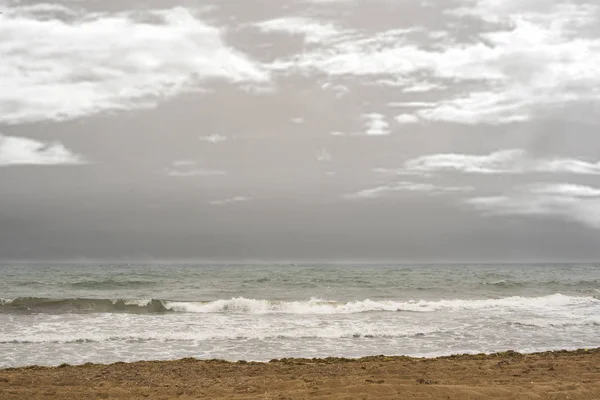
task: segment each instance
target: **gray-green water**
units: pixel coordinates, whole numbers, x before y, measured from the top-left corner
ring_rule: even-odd
[[[509,349],[524,351],[600,346],[600,265],[324,265],[89,265],[15,264],[0,266],[0,366],[121,361],[186,357],[261,360],[285,357],[363,356],[377,354],[431,356],[461,352],[489,352]]]

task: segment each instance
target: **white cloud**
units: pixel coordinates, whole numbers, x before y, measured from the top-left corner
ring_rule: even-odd
[[[177,160],[172,162],[172,165],[166,171],[167,175],[174,177],[190,177],[203,176],[207,177],[212,176],[220,176],[228,174],[226,171],[220,170],[208,169],[199,167],[197,162],[192,160]]]
[[[453,122],[472,125],[480,123],[501,124],[523,122],[529,119],[532,106],[535,102],[528,93],[515,93],[512,88],[502,92],[486,91],[474,92],[455,98],[442,100],[430,108],[425,108],[417,111],[417,115],[424,120]],[[541,98],[539,104],[542,104]]]
[[[446,86],[439,84],[435,84],[431,82],[416,82],[411,84],[413,86],[408,86],[403,89],[403,93],[422,93],[437,90],[442,90],[446,88]]]
[[[365,113],[360,115],[360,119],[363,125],[363,131],[347,132],[335,131],[329,132],[333,136],[343,137],[352,136],[388,136],[391,132],[389,123],[384,115],[377,113]]]
[[[361,116],[365,126],[365,134],[369,136],[382,136],[390,134],[390,125],[386,120],[384,115],[377,113],[366,113]]]
[[[328,82],[321,84],[321,89],[332,92],[336,98],[340,98],[346,96],[349,92],[350,94],[350,89],[346,86],[339,84],[333,84],[329,82]]]
[[[564,0],[506,0],[462,0],[453,14],[478,18],[483,22],[494,22],[498,30],[481,32],[475,42],[465,43],[449,35],[429,37],[430,42],[416,42],[413,34],[425,28],[395,29],[374,33],[339,29],[328,31],[321,46],[273,63],[270,68],[285,73],[325,74],[331,77],[361,77],[360,83],[391,84],[404,87],[405,94],[445,88],[449,90],[440,93],[437,101],[422,105],[416,114],[423,120],[450,122],[465,124],[506,124],[527,121],[540,110],[559,107],[579,102],[600,102],[600,75],[596,72],[600,61],[600,38],[589,34],[589,30],[600,23],[600,5],[591,1],[572,2]]]
[[[552,195],[560,196],[581,197],[600,197],[600,189],[584,185],[563,183],[559,183],[555,184],[547,184],[534,186],[531,191],[533,194]]]
[[[6,9],[0,17],[0,76],[3,82],[0,94],[0,123],[12,124],[50,120],[66,120],[110,110],[127,110],[154,106],[160,101],[186,91],[195,90],[207,79],[220,79],[232,82],[266,83],[270,80],[268,72],[245,55],[227,46],[222,39],[222,30],[206,24],[184,7],[155,10],[142,10],[114,13],[83,13],[77,9],[54,5],[17,6]],[[57,13],[69,16],[62,19],[47,17]]]
[[[385,168],[377,167],[379,168],[374,168],[372,171],[379,174],[394,175],[409,175],[407,176],[414,175],[412,176],[417,175],[421,177],[431,177],[432,175],[427,173],[415,171],[410,171],[403,168],[399,169],[393,169]]]
[[[7,136],[0,134],[0,167],[23,165],[71,165],[84,164],[85,160],[80,156],[71,152],[63,144],[55,142],[51,143],[39,141],[27,138]]]
[[[410,182],[398,182],[400,183],[389,185],[383,185],[363,190],[346,196],[348,198],[362,199],[377,198],[389,193],[405,191],[412,192],[430,192],[434,190],[436,186],[429,184],[425,184]]]
[[[406,181],[402,181],[393,184],[383,185],[359,191],[345,196],[346,198],[353,199],[369,199],[378,198],[391,193],[398,192],[402,192],[425,193],[433,195],[455,192],[468,192],[474,190],[474,188],[469,186],[438,186],[431,184]]]
[[[434,107],[436,103],[432,102],[427,102],[412,101],[408,102],[390,102],[387,104],[389,107],[410,108],[423,108]]]
[[[401,114],[393,118],[400,124],[411,124],[418,123],[420,119],[416,116],[412,114]]]
[[[226,141],[227,137],[217,134],[210,134],[212,135],[204,136],[200,137],[199,139],[206,142],[210,143],[215,144]]]
[[[511,173],[517,173],[522,171],[517,165],[519,161],[524,156],[524,150],[512,149],[494,152],[487,155],[472,155],[451,153],[428,155],[407,161],[405,165],[406,170],[414,172],[452,171],[456,171],[465,173],[486,174]]]
[[[590,175],[600,175],[600,162],[593,163],[577,159],[559,158],[542,158],[528,157],[526,152],[521,149],[508,149],[494,152],[484,155],[480,155],[453,153],[446,153],[427,155],[406,161],[403,169],[396,172],[415,173],[428,173],[448,171],[454,171],[471,174],[503,174],[540,173],[556,173]]]
[[[600,162],[592,163],[586,161],[574,159],[561,159],[557,158],[543,161],[538,165],[536,166],[536,170],[540,172],[544,172],[569,173],[587,175],[600,175]]]
[[[247,197],[241,196],[235,196],[237,197],[233,197],[219,200],[214,200],[209,202],[210,204],[215,205],[224,205],[236,203],[245,202],[250,200],[252,199]]]
[[[341,34],[342,33],[333,23],[323,23],[309,18],[299,17],[286,17],[263,21],[254,25],[265,33],[275,32],[288,33],[286,34],[303,36],[306,43],[310,43],[317,44]]]
[[[565,184],[548,184],[531,187],[525,187],[515,192],[497,196],[484,196],[467,199],[464,203],[487,216],[530,216],[559,218],[579,223],[592,228],[600,229],[600,189],[581,185]]]

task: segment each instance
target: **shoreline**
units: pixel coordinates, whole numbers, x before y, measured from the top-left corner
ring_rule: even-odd
[[[241,360],[233,361],[221,359],[203,359],[192,357],[187,357],[169,360],[155,360],[119,361],[108,363],[95,363],[89,362],[81,364],[72,364],[64,363],[56,366],[35,364],[16,367],[0,367],[0,373],[4,371],[8,371],[52,369],[90,367],[109,367],[119,365],[130,365],[142,363],[174,363],[190,361],[196,362],[251,365],[255,365],[277,363],[317,363],[343,363],[381,361],[415,361],[438,360],[483,360],[513,357],[540,356],[540,357],[596,354],[600,355],[600,347],[595,348],[579,348],[571,350],[562,349],[556,350],[539,351],[530,353],[520,352],[509,350],[492,353],[459,353],[447,355],[430,357],[422,357],[398,355],[381,355],[364,356],[356,358],[338,357],[300,358],[296,357],[287,358],[273,359],[266,361],[253,361]]]
[[[145,361],[53,366],[31,366],[0,369],[0,398],[8,400],[39,398],[66,399],[97,398],[142,399],[147,398],[170,399],[224,398],[235,399],[390,399],[398,398],[465,399],[534,399],[600,399],[600,348],[587,349],[546,351],[526,354],[510,351],[488,354],[460,354],[430,358],[417,358],[405,356],[371,356],[354,359],[344,358],[285,358],[262,362],[211,360],[188,358],[170,361]]]

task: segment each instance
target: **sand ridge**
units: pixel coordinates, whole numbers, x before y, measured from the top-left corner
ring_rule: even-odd
[[[36,366],[0,370],[0,400],[41,399],[318,399],[513,399],[600,400],[600,349],[522,354],[510,351],[489,355],[461,355],[433,358],[419,358],[376,356],[357,359],[330,358],[318,359],[284,359],[263,363],[256,362],[185,359],[174,361],[147,361],[106,365],[88,364],[77,366],[42,367]]]

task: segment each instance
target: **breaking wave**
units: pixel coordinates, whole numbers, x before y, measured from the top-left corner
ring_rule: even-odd
[[[538,310],[571,307],[600,306],[600,300],[594,296],[569,296],[558,294],[538,297],[525,297],[517,296],[495,299],[463,300],[459,299],[431,301],[420,300],[416,301],[377,301],[368,299],[360,301],[341,302],[312,298],[307,301],[282,301],[250,299],[241,297],[212,301],[174,301],[151,299],[128,300],[124,299],[84,299],[76,298],[64,299],[30,298],[0,299],[0,313],[84,313],[88,312],[103,313],[129,313],[144,314],[173,312],[186,313],[227,313],[250,314],[349,314],[369,312],[432,312],[440,310],[467,310],[490,309],[523,310]]]

